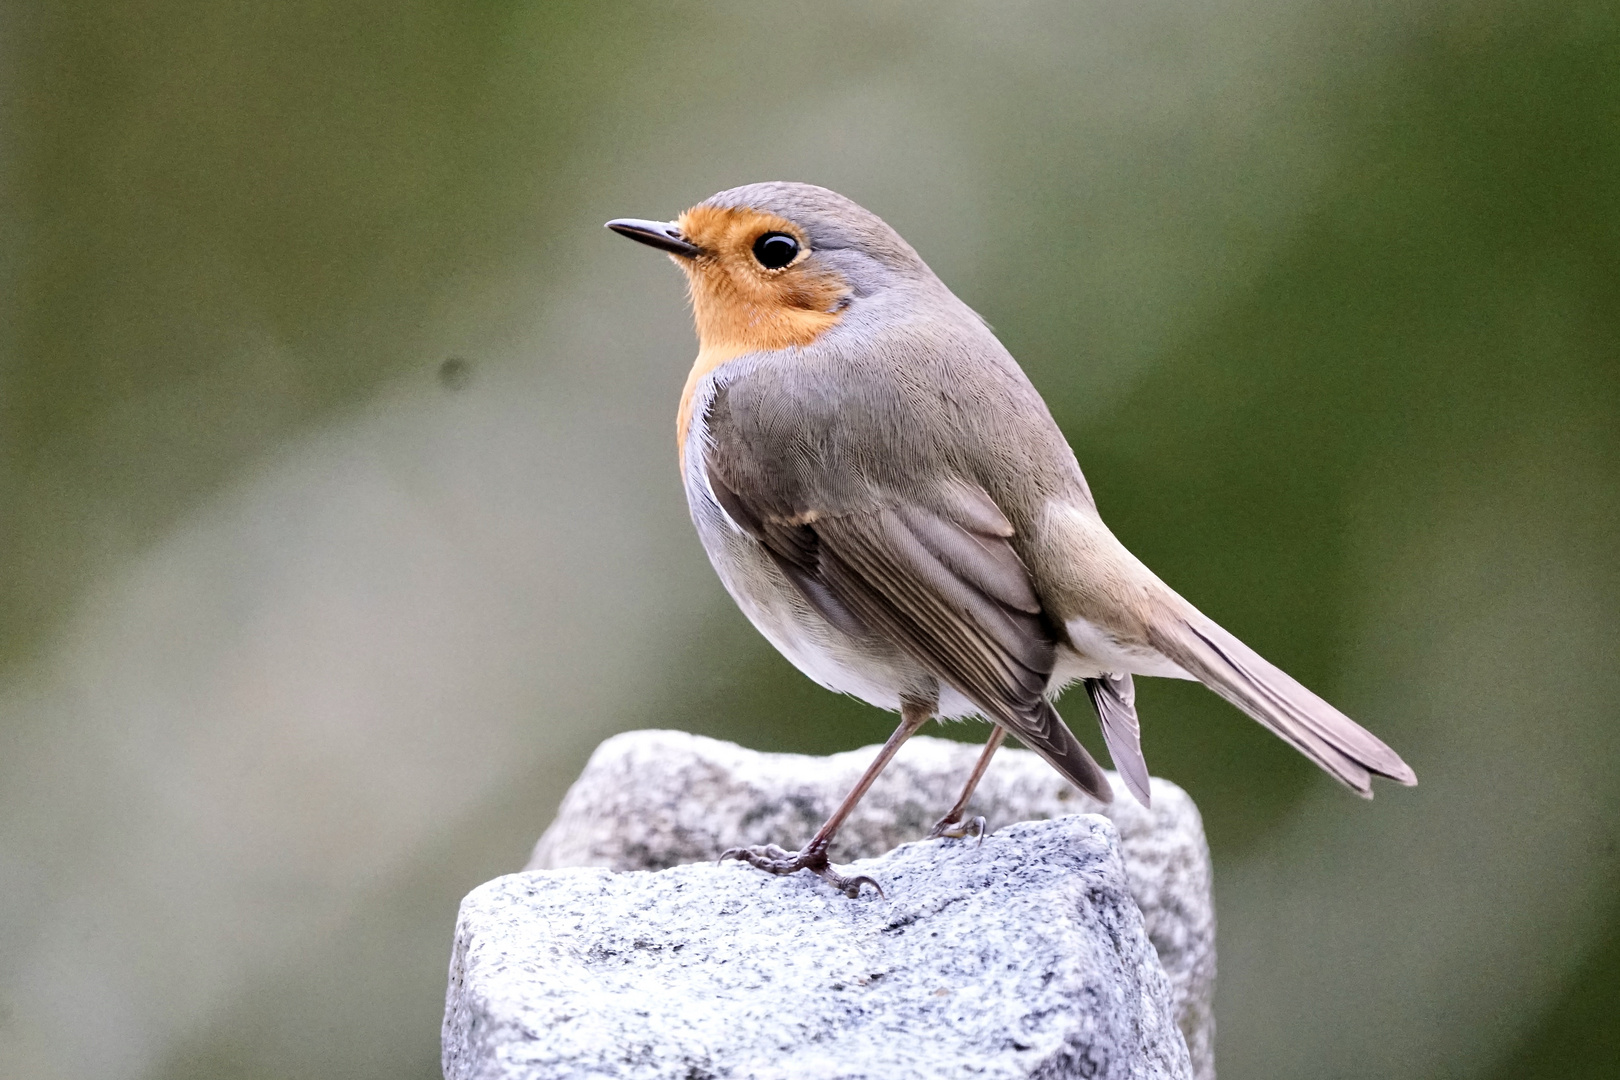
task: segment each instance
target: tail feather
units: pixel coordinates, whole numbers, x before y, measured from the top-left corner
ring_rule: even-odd
[[[1140,725],[1134,703],[1135,697],[1133,679],[1128,673],[1115,673],[1085,680],[1085,686],[1095,710],[1114,765],[1130,791],[1144,807],[1150,806],[1150,778],[1140,744]]]
[[[1213,622],[1195,613],[1164,618],[1150,630],[1154,647],[1235,706],[1263,724],[1349,788],[1368,798],[1372,797],[1371,774],[1382,775],[1408,786],[1417,784],[1415,773],[1390,747]]]

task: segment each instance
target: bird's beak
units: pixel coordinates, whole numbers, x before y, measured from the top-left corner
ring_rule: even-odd
[[[605,227],[621,235],[658,249],[687,258],[694,258],[703,253],[702,249],[683,238],[675,223],[626,218],[608,221]]]

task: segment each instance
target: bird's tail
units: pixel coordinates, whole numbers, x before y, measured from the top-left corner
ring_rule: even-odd
[[[1153,648],[1290,744],[1352,790],[1367,798],[1372,798],[1371,774],[1381,775],[1408,786],[1417,784],[1414,771],[1386,744],[1188,605],[1186,610],[1161,617],[1148,629]]]

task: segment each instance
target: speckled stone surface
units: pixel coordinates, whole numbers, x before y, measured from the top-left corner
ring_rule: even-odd
[[[807,873],[776,879],[733,861],[629,873],[590,868],[524,872],[487,882],[464,899],[456,929],[444,1030],[444,1071],[448,1080],[535,1080],[564,1077],[694,1080],[805,1078],[1181,1078],[1193,1075],[1168,984],[1133,900],[1115,826],[1103,817],[1081,815],[1011,826],[976,842],[916,842],[850,868],[882,881],[887,895],[847,900]]]
[[[772,842],[795,848],[814,832],[876,753],[875,747],[823,757],[763,753],[679,731],[629,731],[600,745],[534,850],[529,869],[583,866],[645,871],[713,859],[728,847]],[[1171,985],[1176,1013],[1198,1080],[1214,1080],[1215,923],[1209,854],[1197,808],[1182,789],[1157,777],[1151,781],[1152,809],[1141,807],[1110,772],[1117,797],[1111,805],[1099,804],[1074,788],[1029,750],[1000,750],[976,795],[969,814],[986,816],[990,828],[1082,812],[1106,814],[1119,829],[1127,882]],[[831,850],[835,862],[874,856],[922,836],[954,800],[980,748],[939,738],[915,737],[906,744],[850,818]]]

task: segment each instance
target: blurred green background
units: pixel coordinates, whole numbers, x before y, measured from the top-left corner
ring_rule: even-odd
[[[1224,1077],[1614,1077],[1620,1035],[1620,11],[1611,2],[1115,2],[1071,4],[11,4],[0,19],[0,1074],[41,1078],[432,1077],[455,904],[476,883],[519,866],[592,746],[614,730],[670,725],[773,749],[825,752],[882,740],[893,719],[817,689],[773,653],[723,596],[688,525],[673,459],[673,409],[694,347],[675,270],[599,227],[610,216],[668,217],[724,186],[777,177],[831,185],[887,218],[998,331],[1053,406],[1116,533],[1177,590],[1402,750],[1423,781],[1363,805],[1200,687],[1144,680],[1139,689],[1149,766],[1190,790],[1207,816],[1221,916],[1218,1063]],[[1083,696],[1064,708],[1095,745]]]

